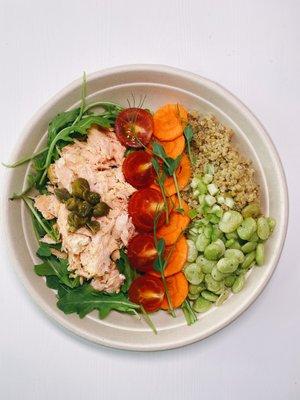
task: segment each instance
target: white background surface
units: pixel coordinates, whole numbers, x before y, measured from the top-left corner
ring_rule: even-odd
[[[161,63],[183,68],[217,81],[237,95],[262,120],[279,151],[287,176],[290,194],[290,222],[287,240],[279,265],[269,284],[257,301],[236,321],[222,331],[203,341],[184,348],[165,352],[145,354],[106,349],[86,342],[71,335],[50,321],[33,303],[15,276],[4,245],[5,237],[1,239],[0,310],[0,396],[3,400],[118,399],[186,399],[239,399],[291,400],[300,398],[300,327],[299,210],[300,134],[299,127],[300,57],[300,1],[201,1],[154,0],[150,1],[50,0],[0,0],[0,70],[1,160],[6,160],[18,141],[22,127],[38,107],[56,92],[81,74],[83,70],[90,72],[106,67],[130,63]]]

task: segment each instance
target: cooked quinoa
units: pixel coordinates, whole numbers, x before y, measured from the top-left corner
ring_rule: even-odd
[[[195,160],[194,169],[194,175],[203,174],[204,167],[206,163],[210,163],[214,165],[215,170],[214,181],[224,196],[229,196],[234,199],[236,209],[240,210],[246,205],[251,202],[259,200],[259,187],[254,178],[255,172],[252,166],[252,163],[241,155],[231,142],[234,132],[220,123],[217,118],[211,115],[202,116],[195,112],[189,114],[189,122],[193,129],[192,154]]]

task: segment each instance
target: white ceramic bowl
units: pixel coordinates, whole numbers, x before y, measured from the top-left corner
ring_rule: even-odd
[[[47,314],[72,332],[96,343],[122,349],[147,351],[173,348],[188,344],[207,337],[227,325],[243,312],[259,295],[272,275],[278,261],[286,234],[288,215],[287,187],[280,160],[274,146],[264,128],[248,109],[229,92],[217,84],[194,74],[165,66],[151,65],[134,65],[119,67],[97,72],[88,76],[88,101],[99,100],[108,100],[127,105],[126,99],[131,97],[132,92],[137,100],[143,95],[147,95],[144,106],[153,109],[166,102],[180,102],[190,109],[197,109],[205,113],[213,113],[226,125],[233,128],[236,133],[236,144],[254,163],[261,188],[264,212],[277,219],[276,231],[266,245],[266,265],[260,268],[253,268],[242,292],[233,296],[223,305],[203,315],[199,314],[199,322],[188,327],[181,312],[175,320],[162,311],[153,315],[153,320],[158,329],[158,335],[154,335],[145,324],[134,317],[113,312],[103,321],[98,320],[96,312],[80,320],[77,315],[64,315],[56,306],[55,294],[47,288],[43,279],[35,275],[32,265],[38,261],[34,255],[37,245],[34,237],[30,218],[23,204],[19,201],[10,202],[6,200],[5,212],[7,235],[11,251],[11,262],[29,293]],[[73,107],[78,104],[80,93],[81,79],[78,79],[57,94],[34,115],[23,132],[21,139],[13,156],[13,160],[18,159],[37,150],[44,142],[48,123],[58,112]],[[9,171],[7,178],[7,196],[23,187],[28,168],[24,166]]]

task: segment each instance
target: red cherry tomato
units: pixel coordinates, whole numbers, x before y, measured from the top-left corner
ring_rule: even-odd
[[[142,189],[135,192],[131,197],[128,204],[128,212],[132,219],[132,221],[137,230],[143,232],[149,232],[153,231],[154,225],[154,219],[157,212],[161,212],[157,224],[157,228],[161,227],[165,222],[165,212],[162,212],[164,205],[162,194],[158,191],[154,189],[150,188]]]
[[[157,253],[154,242],[154,238],[152,234],[138,234],[131,239],[128,244],[127,251],[128,256],[129,260],[131,266],[139,271],[144,272],[148,271],[153,270],[153,264],[157,256]]]
[[[155,174],[151,161],[151,155],[144,151],[135,151],[127,156],[124,161],[122,168],[124,176],[127,182],[137,189],[149,186],[154,182],[154,178]]]
[[[164,287],[160,279],[149,275],[145,275],[137,278],[133,281],[130,287],[128,292],[129,300],[137,304],[142,305],[147,312],[152,312],[157,311],[160,307],[163,301],[164,297]]]
[[[154,125],[152,115],[147,111],[143,109],[139,108],[127,108],[119,113],[116,120],[115,125],[116,134],[120,142],[125,146],[137,148],[141,147],[149,143],[154,129]]]

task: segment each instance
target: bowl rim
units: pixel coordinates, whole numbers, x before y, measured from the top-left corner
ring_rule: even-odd
[[[39,294],[33,290],[32,286],[23,272],[21,265],[14,254],[14,243],[8,228],[9,220],[9,202],[6,200],[10,197],[9,188],[13,172],[8,169],[4,175],[5,193],[2,199],[2,205],[5,237],[7,238],[6,242],[9,252],[9,260],[13,260],[14,269],[21,282],[34,301],[46,314],[49,318],[65,328],[71,333],[75,334],[89,341],[109,347],[126,350],[143,351],[154,351],[171,349],[181,347],[203,339],[215,333],[231,323],[250,307],[262,292],[272,276],[277,266],[284,246],[288,225],[289,208],[288,189],[287,182],[282,163],[277,150],[269,134],[261,122],[243,102],[227,89],[218,83],[194,73],[170,66],[158,64],[127,64],[96,71],[87,75],[87,81],[94,79],[102,78],[109,75],[127,72],[160,72],[179,75],[184,78],[197,80],[219,94],[226,97],[226,99],[241,111],[264,136],[268,144],[269,150],[276,161],[277,167],[283,186],[283,201],[282,205],[283,213],[283,226],[278,251],[271,270],[269,274],[259,288],[249,299],[245,305],[223,323],[210,330],[207,334],[195,336],[170,343],[169,345],[164,344],[154,344],[148,347],[113,341],[104,340],[83,330],[61,316],[58,309],[55,313],[48,303],[41,300]],[[82,79],[78,77],[56,93],[38,109],[28,121],[22,130],[19,146],[15,146],[11,154],[11,160],[17,155],[18,151],[23,145],[30,130],[41,117],[54,106],[58,99],[67,95],[81,85]]]

